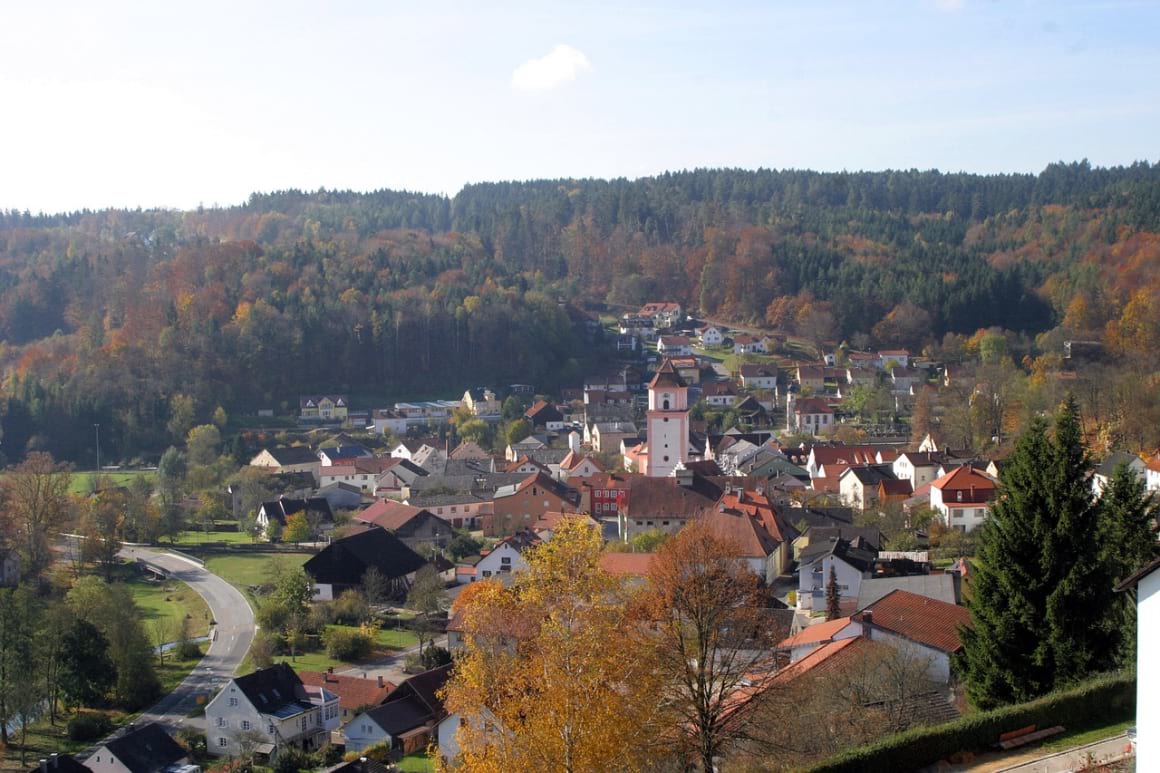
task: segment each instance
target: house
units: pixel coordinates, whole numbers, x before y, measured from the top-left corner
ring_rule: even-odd
[[[675,326],[683,320],[683,313],[680,304],[675,302],[650,302],[643,305],[638,313],[639,317],[649,319],[655,328],[669,328]]]
[[[809,366],[803,365],[797,367],[795,377],[796,382],[801,390],[809,389],[814,393],[819,393],[824,390],[825,370],[824,366]]]
[[[483,388],[476,388],[466,390],[460,404],[476,416],[494,416],[500,413],[501,404],[496,395],[491,389]]]
[[[740,383],[744,389],[756,389],[777,390],[778,369],[774,366],[747,363],[740,366],[739,371]]]
[[[564,428],[565,424],[563,416],[556,406],[544,400],[538,400],[524,412],[524,417],[531,423],[534,428],[542,428],[551,431],[557,431]]]
[[[658,338],[657,347],[658,354],[668,357],[683,356],[688,356],[692,354],[692,344],[691,340],[688,336],[678,335],[663,335]]]
[[[716,325],[709,324],[695,329],[702,347],[713,347],[720,346],[724,340],[724,332],[722,328]]]
[[[371,746],[388,743],[392,750],[404,755],[425,750],[431,741],[434,730],[447,713],[439,696],[450,675],[453,665],[450,664],[418,674],[405,680],[389,695],[384,703],[353,718],[344,729],[347,751],[361,751]]]
[[[526,456],[547,446],[544,441],[534,436],[529,436],[506,446],[504,457],[508,462],[516,462],[522,457]]]
[[[329,505],[332,513],[341,510],[355,510],[362,506],[363,498],[362,491],[357,487],[347,483],[337,482],[320,487],[314,492],[313,497],[324,499]]]
[[[781,517],[767,496],[759,492],[740,489],[727,489],[718,502],[700,515],[700,519],[715,533],[735,544],[740,550],[740,555],[752,571],[770,585],[781,575],[788,572],[792,556],[791,543],[797,535],[796,530]]]
[[[701,383],[701,367],[698,359],[694,356],[681,356],[669,358],[673,367],[682,380],[688,385],[693,385]]]
[[[430,440],[404,439],[392,448],[390,456],[414,462],[416,456],[429,449],[435,448],[435,441]]]
[[[995,481],[987,475],[974,469],[967,464],[949,472],[931,483],[930,496],[930,506],[941,514],[945,526],[969,532],[984,522],[989,510],[989,504],[997,497],[997,486]]]
[[[811,538],[810,544],[801,553],[799,559],[799,585],[797,599],[798,610],[825,610],[825,596],[831,568],[835,571],[840,600],[852,605],[858,597],[862,580],[871,577],[877,550],[860,540],[853,541],[841,538],[818,540]]]
[[[709,382],[702,385],[701,395],[705,402],[712,406],[719,407],[728,407],[733,405],[737,401],[738,395],[732,383],[725,381],[718,382]]]
[[[380,408],[372,411],[368,428],[376,434],[401,436],[406,433],[408,425],[407,416],[402,412],[395,409]]]
[[[355,521],[389,530],[413,551],[423,545],[428,545],[441,548],[450,543],[454,536],[454,530],[449,523],[426,509],[390,500],[380,499],[353,516]]]
[[[373,457],[372,452],[360,445],[344,445],[339,446],[320,448],[318,452],[318,459],[323,467],[344,463],[358,459],[364,459]]]
[[[510,533],[529,526],[540,516],[549,511],[575,511],[579,504],[579,493],[541,471],[529,475],[518,483],[498,487],[492,498],[492,513],[482,518],[485,533],[493,536]]]
[[[598,453],[612,452],[618,449],[622,440],[627,439],[635,439],[639,437],[639,432],[635,424],[630,421],[614,421],[612,422],[596,422],[592,424],[590,432],[592,447]]]
[[[310,395],[300,397],[300,418],[309,421],[344,421],[348,414],[348,403],[346,395],[332,394],[334,395]]]
[[[249,465],[263,468],[278,474],[302,472],[309,473],[316,478],[319,466],[319,460],[316,454],[307,446],[286,446],[264,449],[249,461]]]
[[[570,450],[561,462],[560,467],[560,478],[565,481],[571,478],[587,478],[605,471],[599,461],[588,455],[582,454],[575,450]]]
[[[1150,562],[1118,585],[1116,591],[1134,591],[1137,621],[1136,668],[1137,697],[1136,708],[1137,745],[1136,770],[1160,770],[1160,670],[1160,660],[1152,656],[1160,649],[1160,571],[1160,557]]]
[[[491,454],[486,451],[475,442],[473,441],[464,440],[452,450],[448,454],[448,459],[457,461],[470,460],[487,460],[491,458]]]
[[[313,584],[312,598],[319,601],[334,600],[344,589],[361,587],[366,572],[374,567],[391,586],[396,594],[401,595],[409,586],[415,572],[427,562],[395,535],[383,528],[369,528],[344,538],[336,540],[305,562],[303,567]]]
[[[301,498],[279,497],[279,499],[261,503],[256,518],[256,526],[263,539],[272,539],[275,531],[285,527],[288,517],[303,511],[315,531],[333,525],[334,517],[328,500],[320,497]]]
[[[941,465],[947,461],[946,454],[939,452],[926,452],[916,451],[900,453],[892,463],[892,468],[894,475],[897,479],[910,481],[915,490],[936,479]]]
[[[787,431],[794,433],[816,435],[831,430],[834,425],[834,412],[825,399],[817,398],[807,398],[795,399],[791,396],[787,401]]]
[[[429,472],[418,465],[406,459],[396,457],[392,457],[383,461],[394,463],[382,465],[382,470],[376,477],[372,494],[378,496],[400,492],[406,487],[410,486],[419,478],[429,476]]]
[[[364,678],[346,674],[335,674],[331,668],[324,672],[314,671],[297,671],[298,675],[304,685],[309,687],[324,688],[338,697],[341,714],[340,725],[346,724],[361,709],[382,704],[395,687],[393,683],[384,680],[381,675],[376,678]]]
[[[200,767],[191,763],[190,753],[173,739],[159,723],[151,722],[105,743],[97,748],[85,762],[85,766],[94,773],[181,773],[200,773]]]
[[[810,447],[806,455],[805,468],[812,478],[836,477],[848,466],[871,465],[892,463],[896,457],[894,451],[887,447],[866,445],[854,446],[815,444]],[[837,468],[838,475],[831,474],[831,468]]]
[[[1136,473],[1146,484],[1148,465],[1136,455],[1122,452],[1114,452],[1105,457],[1099,464],[1095,465],[1092,476],[1092,486],[1093,492],[1097,497],[1101,496],[1119,465],[1123,464]]]
[[[344,483],[357,487],[364,495],[373,495],[378,486],[380,478],[384,472],[393,468],[401,463],[411,464],[405,460],[391,457],[371,457],[340,459],[338,464],[320,466],[318,477],[320,486],[326,486],[336,483]]]
[[[541,472],[548,474],[553,474],[549,467],[532,459],[526,455],[522,455],[516,460],[508,464],[503,471],[506,473],[513,473],[525,475]]]
[[[970,616],[967,608],[903,590],[894,590],[854,615],[853,620],[861,625],[867,638],[887,644],[896,649],[909,651],[928,659],[927,673],[930,678],[939,684],[946,685],[951,683],[951,658],[962,649],[960,629],[971,625]]]
[[[471,582],[505,574],[510,574],[522,571],[528,567],[522,555],[524,551],[539,544],[541,540],[529,528],[517,532],[497,542],[475,565],[475,573],[465,581]]]
[[[790,656],[790,662],[795,663],[821,647],[832,642],[857,637],[860,633],[858,626],[853,623],[850,617],[840,617],[833,620],[808,625],[796,634],[783,640],[777,645],[777,649],[788,652]]]
[[[761,338],[746,334],[739,334],[733,337],[733,352],[736,354],[764,354],[769,352],[769,338]]]
[[[877,359],[879,367],[885,370],[893,363],[896,367],[908,368],[910,363],[910,354],[908,350],[901,349],[879,351]]]
[[[624,500],[619,506],[618,517],[619,537],[626,542],[641,532],[657,530],[672,534],[678,531],[691,519],[697,517],[716,504],[723,494],[723,489],[707,479],[686,469],[678,469],[674,477],[659,478],[635,475],[626,477],[625,484],[626,492]]]
[[[601,523],[587,513],[565,512],[547,512],[535,521],[529,529],[541,542],[550,541],[561,523],[566,519],[578,519],[584,524],[594,529],[601,530]]]
[[[862,510],[865,510],[877,501],[879,483],[886,481],[893,481],[894,477],[890,465],[870,465],[866,466],[852,466],[843,471],[839,479],[839,491],[843,504]]]
[[[892,391],[896,394],[911,394],[916,385],[921,384],[925,379],[925,374],[915,369],[898,366],[890,368],[887,372]]]
[[[205,718],[208,753],[217,756],[239,756],[250,738],[255,742],[254,751],[272,757],[280,748],[291,747],[311,752],[329,743],[329,734],[339,726],[340,712],[338,695],[322,687],[307,687],[288,664],[282,663],[243,676],[233,677],[219,693],[205,706]]]

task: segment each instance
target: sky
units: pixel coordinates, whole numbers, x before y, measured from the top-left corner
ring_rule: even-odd
[[[413,1],[248,2],[0,1],[0,208],[51,212],[112,207],[188,207],[241,204],[252,192],[288,189],[403,189],[452,195],[471,182],[568,177],[639,177],[696,167],[797,168],[824,170],[930,169],[978,172],[1038,172],[1051,161],[1088,159],[1097,166],[1160,160],[1160,0],[898,0],[641,3],[626,0],[555,3]]]

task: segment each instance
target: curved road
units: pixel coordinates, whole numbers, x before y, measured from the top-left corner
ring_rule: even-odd
[[[245,658],[255,633],[254,613],[245,596],[237,589],[192,560],[167,552],[141,547],[126,547],[121,552],[122,557],[134,560],[138,559],[163,570],[170,576],[189,585],[206,601],[216,625],[211,631],[211,642],[206,655],[179,686],[134,720],[134,725],[139,727],[150,722],[159,722],[174,730],[182,726],[200,725],[200,721],[187,720],[187,716],[198,706],[198,697],[208,702],[235,672]]]

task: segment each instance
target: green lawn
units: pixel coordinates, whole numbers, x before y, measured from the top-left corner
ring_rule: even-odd
[[[431,759],[424,753],[415,753],[404,756],[397,764],[398,770],[404,773],[433,773],[435,766]]]
[[[376,637],[376,647],[363,662],[379,660],[418,643],[418,639],[414,633],[408,630],[390,628],[378,630]],[[329,667],[341,669],[355,664],[330,658],[323,649],[315,652],[302,653],[292,658],[287,655],[274,657],[276,662],[285,662],[299,670],[325,671]],[[335,628],[352,628],[348,626],[327,626]]]
[[[245,592],[251,587],[260,585],[267,581],[271,573],[271,565],[276,560],[280,560],[292,567],[303,565],[313,554],[284,552],[272,553],[263,552],[242,555],[212,556],[207,559],[206,568]]]
[[[191,545],[196,545],[204,543],[215,543],[242,544],[246,545],[253,544],[254,540],[249,533],[238,531],[212,531],[206,532],[199,530],[183,531],[176,541],[176,546]]]
[[[128,471],[102,472],[100,476],[102,483],[110,483],[116,486],[126,486],[134,478],[138,476],[147,476],[152,479],[157,474],[153,471],[139,470],[132,470]],[[69,493],[76,495],[85,495],[91,493],[93,489],[93,480],[94,474],[91,470],[87,472],[73,472],[70,480]]]
[[[1061,751],[1068,748],[1084,745],[1109,738],[1124,732],[1136,722],[1133,718],[1095,728],[1083,729],[1072,732],[1066,732],[1046,742],[1041,748],[1047,753]]]
[[[195,637],[207,635],[209,629],[210,611],[204,600],[189,586],[179,581],[170,580],[156,583],[148,582],[138,576],[123,583],[142,610],[142,618],[147,632],[152,640],[154,636],[155,621],[165,621],[171,642],[175,640],[182,618],[188,615],[191,622],[191,635]]]

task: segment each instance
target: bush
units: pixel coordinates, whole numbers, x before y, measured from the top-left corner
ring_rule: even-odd
[[[340,594],[338,598],[330,605],[334,622],[347,625],[358,625],[370,618],[370,609],[365,597],[358,590],[348,589]]]
[[[873,744],[848,751],[809,768],[809,773],[834,773],[869,770],[918,770],[960,752],[984,750],[997,743],[999,734],[1033,724],[1043,728],[1059,725],[1071,730],[1133,717],[1135,712],[1135,673],[1118,673],[1097,677],[1072,688],[1055,692],[1033,701],[969,715],[946,724],[915,728]]]
[[[451,663],[451,657],[450,652],[446,649],[438,646],[430,645],[424,649],[420,658],[420,664],[424,670],[430,670]]]
[[[69,721],[67,725],[67,735],[70,740],[84,742],[92,741],[102,738],[112,730],[112,724],[106,715],[98,713],[85,713],[80,714]]]
[[[328,656],[343,661],[352,661],[360,659],[368,655],[372,649],[374,640],[370,631],[364,628],[354,630],[347,628],[334,627],[329,629],[322,635]]]

